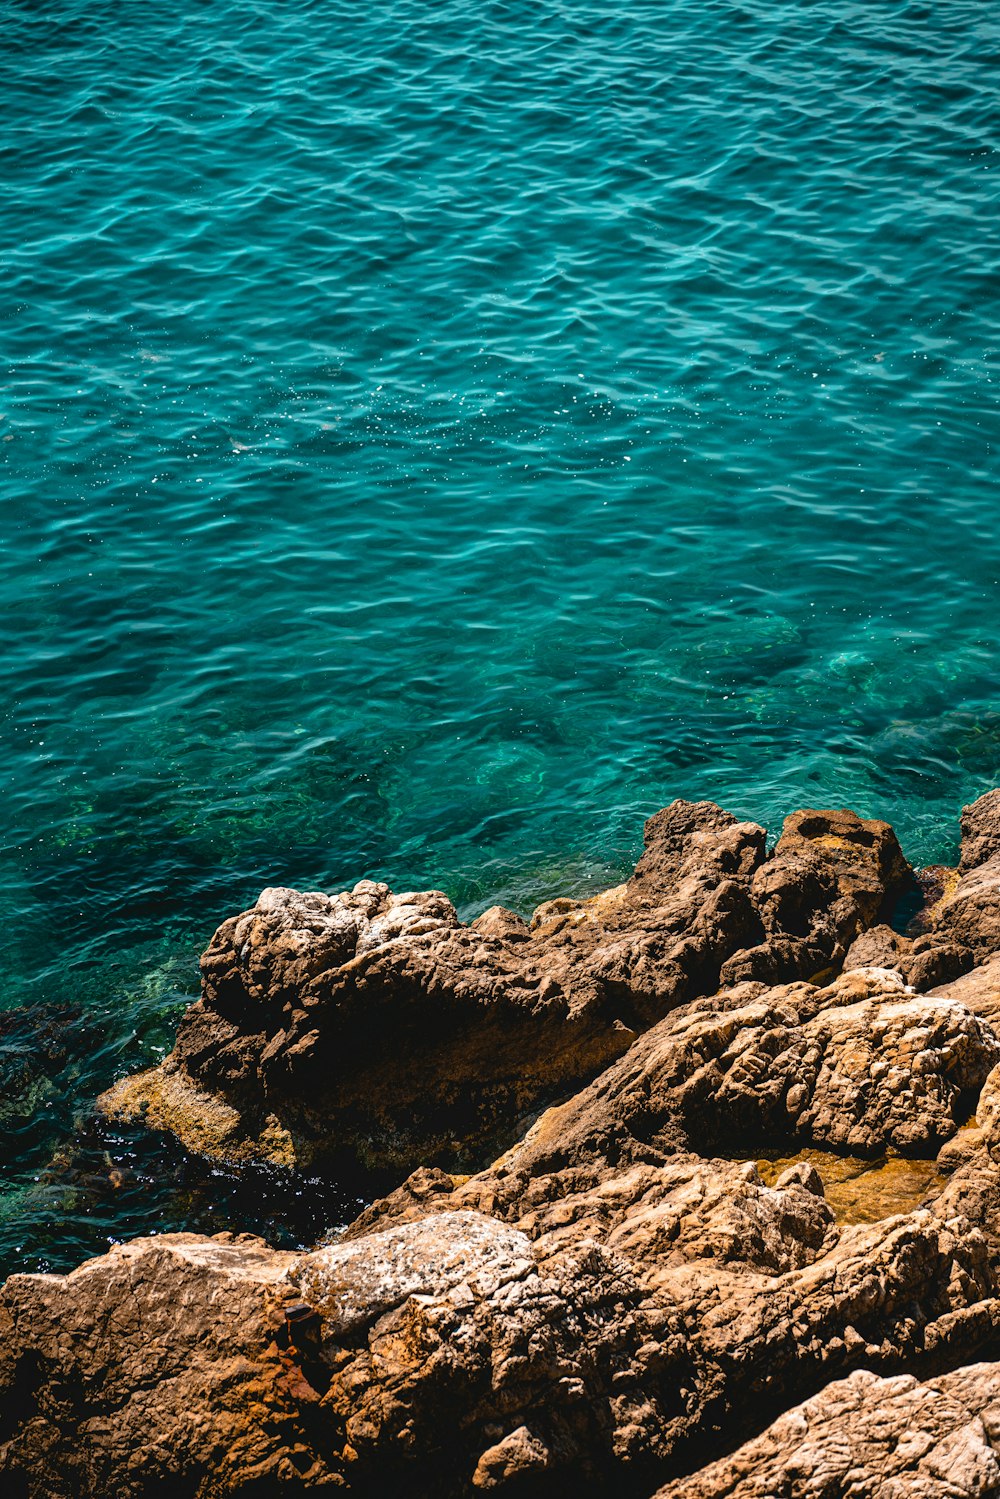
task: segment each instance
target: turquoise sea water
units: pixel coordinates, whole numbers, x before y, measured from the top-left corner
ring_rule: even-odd
[[[796,805],[844,805],[891,818],[916,862],[952,855],[960,804],[1000,780],[998,416],[1000,384],[1000,19],[979,0],[900,3],[650,0],[392,0],[373,8],[321,0],[140,4],[135,0],[9,0],[0,19],[0,259],[3,806],[0,1257],[4,1266],[63,1265],[149,1227],[241,1225],[306,1238],[345,1209],[320,1188],[299,1203],[87,1124],[90,1101],[112,1078],[161,1054],[196,983],[194,957],[217,923],[273,882],[335,889],[364,875],[447,890],[464,911],[590,890],[616,878],[638,851],[643,817],[675,796],[711,797],[775,830]]]

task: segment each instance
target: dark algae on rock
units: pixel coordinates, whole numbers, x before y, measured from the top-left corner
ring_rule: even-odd
[[[962,813],[962,859],[953,877],[911,870],[889,825],[840,810],[795,812],[770,852],[764,830],[708,803],[675,802],[647,821],[643,854],[629,880],[588,900],[549,900],[529,921],[496,906],[466,926],[442,892],[397,893],[368,880],[339,895],[273,889],[220,927],[202,959],[202,995],[181,1019],[173,1052],[156,1068],[122,1080],[98,1101],[104,1128],[131,1128],[204,1162],[354,1184],[368,1204],[344,1231],[308,1249],[274,1248],[235,1221],[216,1234],[165,1233],[119,1245],[65,1275],[14,1274],[0,1294],[0,1463],[6,1492],[27,1499],[226,1499],[340,1490],[364,1496],[599,1495],[813,1499],[996,1494],[1000,1485],[1000,793],[991,792]]]

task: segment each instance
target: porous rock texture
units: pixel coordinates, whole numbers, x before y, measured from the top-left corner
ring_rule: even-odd
[[[897,1153],[931,1155],[955,1130],[1000,1054],[993,1030],[954,998],[908,993],[897,973],[859,969],[825,987],[797,984],[764,990],[753,997],[736,989],[670,1015],[643,1035],[628,1053],[573,1099],[545,1114],[513,1153],[533,1172],[595,1143],[610,1158],[687,1148],[701,1152],[730,1151],[737,1140],[746,1150],[793,1145],[821,1145],[858,1155]]]
[[[935,930],[940,934],[971,950],[977,963],[982,963],[1000,949],[1000,788],[988,793],[963,811],[961,820],[962,840],[957,882],[946,893],[935,914]]]
[[[851,945],[844,960],[844,968],[879,967],[897,971],[909,986],[920,991],[954,980],[972,968],[975,960],[972,951],[962,944],[943,938],[940,932],[924,933],[911,936],[897,932],[886,923],[866,929]]]
[[[160,1494],[224,1495],[307,1491],[330,1484],[366,1494],[469,1494],[533,1476],[544,1492],[651,1491],[659,1473],[698,1454],[712,1435],[741,1433],[749,1401],[768,1410],[860,1362],[879,1369],[977,1353],[1000,1330],[1000,1307],[985,1238],[962,1219],[941,1221],[930,1210],[838,1232],[814,1181],[793,1177],[774,1189],[764,1188],[752,1166],[686,1160],[659,1172],[646,1167],[599,1176],[573,1198],[524,1209],[517,1223],[447,1204],[423,1217],[302,1255],[277,1254],[261,1244],[170,1235],[121,1246],[67,1276],[12,1276],[0,1308],[0,1383],[4,1426],[0,1460],[11,1492],[69,1496]]]
[[[277,897],[221,928],[206,957],[204,997],[184,1021],[174,1059],[107,1107],[140,1109],[184,1138],[186,1109],[203,1109],[213,1150],[321,1156],[322,1129],[340,1128],[339,1147],[401,1177],[423,1140],[423,1163],[328,1244],[283,1254],[251,1238],[166,1235],[117,1247],[66,1276],[14,1275],[0,1293],[0,1491],[20,1499],[224,1499],[344,1490],[352,1494],[444,1499],[496,1490],[512,1499],[583,1495],[821,1499],[998,1493],[997,1374],[1000,1351],[1000,955],[981,920],[975,950],[948,925],[949,882],[914,927],[928,942],[892,950],[885,918],[911,878],[888,828],[841,813],[796,813],[769,859],[761,831],[703,804],[680,804],[650,820],[645,854],[629,883],[590,902],[550,902],[529,927],[497,909],[464,928],[439,896],[393,897],[380,886],[357,887],[350,897]],[[944,1175],[911,1210],[863,1223],[838,1222],[826,1200],[818,1152],[937,1157]],[[989,861],[1000,804],[963,813],[963,860],[973,872]],[[490,1164],[498,1118],[544,1104],[561,1076],[563,1094]],[[286,1062],[309,1016],[330,1082]],[[752,1157],[812,1151],[765,1186]],[[542,969],[560,988],[546,1003],[513,979]],[[447,1118],[475,1171],[459,1175],[442,1143]],[[422,1103],[402,1049],[419,1047],[432,1101]],[[474,1011],[495,1049],[508,1037],[510,1057],[474,1045]],[[390,1107],[396,1080],[416,1120],[406,1126]],[[386,1079],[375,1101],[360,1097],[381,1060]],[[282,1081],[294,1075],[305,1090],[298,1106]],[[377,1142],[364,1157],[362,1120]]]
[[[106,1113],[175,1132],[189,1148],[224,1159],[255,1158],[328,1170],[396,1173],[423,1162],[469,1165],[514,1139],[530,1112],[589,1077],[626,1050],[637,1034],[682,1002],[747,979],[775,984],[838,966],[856,933],[884,916],[914,879],[890,827],[846,812],[796,812],[768,859],[764,831],[707,803],[676,802],[646,822],[642,857],[628,882],[586,901],[554,900],[538,908],[529,924],[497,906],[465,926],[441,891],[399,894],[368,880],[337,896],[266,889],[253,909],[223,923],[202,959],[202,996],[182,1019],[174,1052],[159,1069],[121,1083],[101,1100]]]
[[[1000,1363],[981,1363],[924,1383],[905,1375],[885,1378],[860,1370],[785,1414],[760,1436],[717,1464],[660,1490],[655,1499],[818,1499],[849,1494],[854,1499],[992,1499],[1000,1490]]]

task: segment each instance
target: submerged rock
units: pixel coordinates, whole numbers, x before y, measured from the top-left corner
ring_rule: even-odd
[[[50,1005],[20,1006],[0,1012],[0,1142],[7,1143],[35,1119],[42,1109],[61,1103],[66,1091],[65,1073],[82,1050],[97,1045],[94,1024],[76,1005]]]
[[[785,1157],[766,1156],[755,1161],[762,1179],[768,1185],[774,1185],[790,1169],[809,1170],[819,1175],[824,1195],[838,1224],[870,1223],[924,1206],[942,1190],[946,1183],[946,1174],[937,1160],[889,1155],[873,1158],[834,1155],[821,1149],[807,1148]]]

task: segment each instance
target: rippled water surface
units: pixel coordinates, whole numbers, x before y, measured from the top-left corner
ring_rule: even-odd
[[[261,1191],[119,1137],[95,1138],[87,1110],[108,1080],[161,1054],[197,977],[193,958],[218,921],[274,882],[334,889],[363,875],[445,888],[468,913],[498,899],[519,907],[612,881],[637,853],[642,817],[675,796],[710,797],[773,828],[796,805],[844,805],[890,817],[915,861],[951,855],[960,804],[1000,779],[998,674],[1000,275],[1000,20],[981,2],[589,0],[183,3],[9,0],[0,19],[0,122],[2,655],[4,1027],[0,1027],[0,1253],[5,1265],[70,1264],[118,1235],[186,1224],[217,1229],[234,1200],[251,1226],[306,1238],[341,1210],[320,1191],[294,1215]]]

